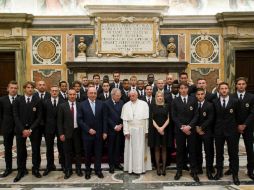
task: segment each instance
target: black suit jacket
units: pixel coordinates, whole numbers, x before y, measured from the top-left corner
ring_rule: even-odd
[[[170,92],[172,91],[170,90],[172,86],[171,84],[169,89],[168,90],[168,85],[166,83],[164,86],[164,90]]]
[[[125,103],[129,101],[129,99],[130,101],[129,96],[126,95],[123,89],[121,91],[122,97],[121,95],[121,100]],[[129,91],[128,92],[129,94]]]
[[[42,117],[42,104],[40,99],[37,98],[39,97],[33,96],[31,102],[28,104],[26,103],[25,96],[21,96],[17,98],[16,99],[13,104],[13,112],[15,124],[15,130],[17,135],[22,135],[23,130],[25,129],[29,129],[33,130],[39,127],[40,122]]]
[[[123,123],[121,116],[122,108],[124,104],[124,103],[121,99],[115,106],[111,98],[104,102],[104,112],[106,115],[106,132],[109,134],[115,134],[115,129],[114,131],[115,126]]]
[[[61,93],[60,91],[59,94],[59,99],[64,102],[67,102],[68,100],[67,95],[67,91],[66,94],[66,98],[64,98],[64,97]]]
[[[192,131],[194,131],[198,120],[198,113],[197,106],[197,102],[195,98],[191,96],[188,96],[188,99],[186,104],[184,104],[181,98],[181,96],[179,96],[172,101],[172,118],[174,122],[175,126],[175,132],[177,133],[181,131],[181,126],[184,125],[188,125],[190,126]]]
[[[13,115],[13,107],[11,103],[8,95],[0,98],[0,125],[2,132],[3,135],[9,134],[14,132],[15,126]],[[15,97],[18,98],[19,96]]]
[[[215,110],[216,118],[214,129],[214,132],[215,136],[229,136],[236,135],[238,132],[237,127],[238,129],[238,125],[239,105],[238,100],[230,96],[229,99],[228,103],[225,109],[222,107],[221,103],[220,98],[214,99],[213,102]]]
[[[244,96],[242,101],[239,100],[239,110],[238,121],[241,126],[243,124],[250,128],[253,128],[254,124],[254,95],[246,92]],[[236,92],[233,96],[234,98],[238,99],[238,96]]]
[[[201,128],[205,133],[207,135],[211,135],[213,131],[212,126],[213,128],[213,122],[215,117],[214,113],[214,109],[213,104],[205,100],[201,108],[202,109],[198,109],[199,113],[199,116],[197,126],[201,127]]]
[[[115,83],[113,82],[111,83],[110,84],[110,92],[114,87],[115,89]],[[123,86],[122,88],[122,83],[120,82],[119,89],[122,90]]]
[[[51,99],[50,98],[51,96],[49,92],[45,92],[43,100]],[[37,98],[38,99],[40,99],[39,93],[37,92],[35,92],[33,96]]]
[[[79,95],[80,96],[76,98],[77,103],[78,102],[81,102],[87,99],[87,98],[86,94],[80,92]]]
[[[97,95],[102,93],[103,91],[102,86],[100,84],[99,87],[97,90]],[[95,87],[96,89],[96,86]]]
[[[44,128],[45,133],[52,134],[56,133],[57,129],[57,115],[60,105],[66,101],[59,99],[58,98],[58,102],[57,107],[54,107],[52,103],[51,99],[48,99],[43,102],[43,107],[45,112],[44,116],[45,126],[45,130]]]
[[[108,95],[107,99],[105,97],[103,91],[102,93],[98,95],[97,99],[103,101],[103,102],[107,100],[111,98],[111,94],[109,92],[109,97]]]
[[[59,106],[57,116],[57,127],[59,136],[64,135],[65,135],[65,138],[72,138],[72,136],[74,129],[74,123],[72,115],[70,106],[69,101],[64,103],[63,103],[60,105]],[[76,102],[76,107],[77,113],[81,104],[78,102]],[[75,114],[78,115],[78,114],[79,113]],[[79,124],[78,127],[79,129]]]

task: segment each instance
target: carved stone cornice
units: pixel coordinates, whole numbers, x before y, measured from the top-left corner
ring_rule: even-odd
[[[19,27],[26,28],[30,26],[31,26],[33,19],[34,16],[32,14],[20,13],[0,13],[0,27],[3,28],[8,28]]]
[[[224,13],[220,13],[216,14],[216,18],[219,24],[223,26],[243,26],[254,25],[254,12],[222,12]]]

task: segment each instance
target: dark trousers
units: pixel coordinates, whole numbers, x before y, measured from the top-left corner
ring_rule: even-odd
[[[227,143],[227,145],[229,157],[229,166],[232,171],[233,174],[236,175],[238,174],[239,168],[239,159],[238,155],[239,149],[238,138],[238,134],[234,134],[236,135],[226,136],[217,136],[215,137],[216,153],[216,164],[217,170],[223,170],[224,162],[224,145],[226,141]]]
[[[192,173],[196,173],[196,150],[195,146],[196,140],[195,142],[196,135],[193,131],[191,134],[192,135],[187,135],[180,131],[176,133],[176,137],[177,155],[176,153],[177,161],[177,170],[181,171],[182,170],[185,163],[186,153],[187,148],[185,147],[188,146],[189,153],[189,157],[190,167]],[[187,141],[187,145],[186,144]]]
[[[108,135],[108,149],[109,165],[110,167],[114,167],[115,165],[119,165],[120,163],[120,152],[122,141],[121,143],[122,138],[121,140],[121,135],[120,133],[122,132],[115,132],[117,133],[109,134]]]
[[[202,169],[203,160],[202,147],[203,143],[204,145],[205,156],[206,162],[206,169],[211,171],[213,167],[213,162],[214,156],[213,151],[214,153],[213,146],[212,137],[209,135],[202,135],[202,136],[197,134],[196,143],[196,149],[197,167],[198,169]]]
[[[27,153],[26,144],[26,139],[28,138],[24,138],[20,135],[16,135],[17,152],[17,165],[18,171],[24,171],[26,168]]]
[[[3,136],[4,140],[5,156],[6,169],[12,169],[12,149],[14,136],[14,132],[9,132],[11,133],[5,134]]]
[[[254,140],[253,135],[253,129],[251,128],[247,128],[242,135],[244,140],[245,147],[247,155],[247,168],[248,172],[252,173],[254,169],[254,159],[253,144]],[[238,145],[239,143],[240,135],[242,134],[239,134],[238,139]]]
[[[81,134],[79,129],[74,129],[73,131],[72,138],[65,138],[65,140],[63,143],[64,152],[65,162],[65,169],[68,170],[72,170],[72,159],[74,156],[76,164],[76,169],[81,169],[81,153],[82,147],[81,138]]]
[[[51,168],[55,167],[54,162],[54,145],[55,133],[51,134],[52,133],[45,133],[46,150],[47,164],[47,168],[49,169],[53,169]]]
[[[42,137],[42,133],[41,128],[37,127],[39,128],[34,129],[32,132],[30,137],[29,137],[31,141],[32,149],[32,160],[33,168],[31,169],[35,170],[39,170],[41,162],[41,155],[40,150]]]
[[[91,170],[90,165],[91,167],[91,159],[94,153],[95,157],[95,161],[94,166],[95,172],[100,172],[101,170],[101,163],[102,145],[102,138],[100,137],[95,137],[91,139],[83,139],[85,154],[85,161],[86,171],[90,171]]]
[[[63,143],[60,139],[58,135],[57,137],[57,143],[58,155],[59,163],[63,169],[64,166],[65,168],[65,158],[64,154]]]

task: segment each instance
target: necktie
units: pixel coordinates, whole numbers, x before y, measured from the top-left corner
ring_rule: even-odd
[[[72,101],[71,106],[71,111],[72,117],[74,120],[74,103]]]
[[[143,91],[141,89],[141,96],[143,96]]]
[[[56,107],[56,99],[54,99],[53,104],[54,107]]]
[[[223,100],[223,107],[225,110],[226,106],[226,102],[224,98]]]
[[[243,95],[241,93],[240,95],[240,101],[244,100],[243,99]]]
[[[91,105],[94,116],[95,114],[95,102],[91,102]]]
[[[186,104],[186,98],[183,98],[183,103]]]
[[[148,99],[148,103],[151,104],[151,101],[149,97]]]
[[[124,92],[126,93],[126,96],[128,96],[128,91]]]
[[[201,112],[201,102],[197,103],[199,104],[198,107],[199,112]]]
[[[118,86],[118,82],[116,85],[116,88],[120,88]]]
[[[63,96],[64,94],[64,99],[66,99],[66,94],[64,92]]]
[[[98,90],[98,86],[96,86],[96,90]]]
[[[11,105],[15,99],[16,98],[12,97],[12,100]]]
[[[31,103],[30,102],[30,98],[28,96],[27,100],[27,104]]]
[[[43,100],[44,94],[42,92],[40,99]]]
[[[78,92],[77,95],[77,99],[80,99],[80,96]]]
[[[105,95],[106,100],[108,97],[107,92]]]

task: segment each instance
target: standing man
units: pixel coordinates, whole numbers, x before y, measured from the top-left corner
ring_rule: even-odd
[[[231,169],[233,176],[233,181],[235,185],[239,185],[240,183],[238,176],[239,166],[239,159],[238,155],[239,147],[238,140],[239,136],[238,131],[238,120],[237,120],[239,112],[239,107],[238,100],[229,95],[229,87],[227,83],[224,82],[220,83],[218,88],[220,94],[220,98],[213,100],[215,110],[216,118],[214,129],[215,142],[216,150],[216,162],[217,172],[213,179],[218,180],[223,177],[224,148],[225,142],[227,142],[227,146],[229,155],[229,168]]]
[[[41,141],[41,129],[39,128],[42,115],[42,108],[40,99],[36,98],[36,96],[33,96],[34,91],[34,87],[35,87],[33,82],[27,81],[23,86],[24,91],[24,95],[19,97],[14,101],[13,106],[13,112],[15,124],[15,128],[17,145],[17,159],[18,173],[14,180],[14,183],[18,181],[28,173],[26,166],[27,155],[26,140],[29,136],[31,142],[32,148],[32,163],[33,165],[32,169],[32,173],[36,178],[41,178],[41,174],[39,173],[40,161],[40,149],[38,149],[38,145],[40,145]]]
[[[60,99],[66,102],[67,100],[68,102],[67,92],[68,86],[66,81],[60,81],[59,84],[60,93],[59,94],[59,99]]]
[[[160,91],[164,93],[164,99],[167,100],[169,95],[169,91],[168,90],[164,90],[164,81],[162,79],[158,79],[157,82],[156,87],[158,88],[154,88],[153,95],[154,97],[157,91]]]
[[[166,84],[164,86],[164,90],[169,91],[167,92],[171,92],[172,86],[174,79],[174,78],[172,74],[168,74],[166,78]]]
[[[155,80],[154,74],[151,73],[147,75],[147,83],[152,86],[153,91],[157,91],[156,88],[156,86],[154,82]]]
[[[85,100],[86,98],[84,93],[83,95],[80,91],[81,87],[81,82],[79,81],[74,81],[72,85],[73,88],[76,92],[76,100],[77,102],[81,102]]]
[[[177,172],[174,178],[175,180],[179,180],[182,175],[182,171],[184,166],[185,157],[187,148],[188,147],[190,160],[191,176],[193,177],[194,181],[199,182],[199,179],[197,175],[196,166],[196,162],[195,137],[195,127],[197,123],[198,119],[198,112],[197,107],[196,100],[193,96],[188,96],[188,85],[185,83],[181,83],[179,91],[180,96],[174,99],[172,103],[172,118],[174,122],[175,126],[175,132],[177,151]],[[187,147],[186,146],[186,140],[187,142]]]
[[[137,90],[137,77],[134,75],[130,77],[130,90]]]
[[[196,92],[196,86],[193,84],[189,82],[191,81],[188,81],[188,74],[185,72],[181,72],[183,73],[180,73],[179,79],[179,83],[183,83],[187,84],[188,88],[188,93],[189,95]]]
[[[121,91],[122,95],[121,98],[123,101],[125,103],[129,101],[129,94],[130,90],[129,85],[130,87],[129,82],[129,80],[128,79],[124,79],[123,82],[123,89]]]
[[[85,94],[86,96],[87,92],[89,81],[87,76],[83,76],[82,78],[82,82],[81,89],[80,90],[81,94]]]
[[[13,115],[13,109],[12,107],[13,103],[17,97],[18,85],[16,81],[10,81],[7,88],[8,94],[9,95],[0,98],[0,125],[2,132],[4,140],[5,155],[5,160],[6,168],[3,174],[0,175],[0,177],[6,177],[10,174],[12,173],[12,148],[13,144],[14,134],[15,125]]]
[[[142,80],[138,80],[137,85],[138,98],[141,99],[143,99],[141,98],[145,96],[144,84],[144,81]]]
[[[110,94],[109,88],[110,90],[109,82],[105,81],[104,83],[103,81],[102,88],[103,90],[101,94],[98,95],[98,99],[102,101],[106,101],[106,100],[110,99],[111,95]]]
[[[204,144],[205,155],[206,163],[206,173],[209,180],[212,180],[213,178],[212,174],[213,166],[214,153],[213,148],[213,139],[212,141],[213,135],[213,127],[214,113],[213,104],[209,102],[205,99],[205,90],[201,88],[198,88],[196,93],[196,97],[198,101],[198,109],[199,115],[198,122],[196,128],[197,137],[196,144],[196,148],[197,164],[198,174],[203,174],[202,166],[203,162],[202,148],[202,144]]]
[[[122,83],[120,81],[120,73],[118,72],[114,72],[113,75],[113,80],[114,80],[110,85],[110,92],[113,88],[117,88],[121,90],[123,87],[122,88]]]
[[[34,95],[35,97],[41,99],[39,100],[43,101],[47,99],[50,99],[50,93],[45,90],[47,90],[45,81],[41,81],[43,80],[39,81],[38,80],[37,85],[36,87],[38,91],[34,93]]]
[[[57,135],[58,137],[57,122],[57,114],[59,107],[60,104],[64,103],[64,100],[60,99],[59,96],[59,90],[58,86],[54,85],[53,85],[50,90],[51,98],[44,101],[43,104],[43,109],[45,113],[44,116],[45,127],[44,131],[46,144],[46,149],[47,165],[46,169],[43,174],[43,176],[45,176],[56,169],[56,167],[54,163],[54,140]],[[58,150],[59,153],[62,150]],[[63,164],[62,166],[61,164],[62,168],[64,168]]]
[[[78,124],[77,119],[78,111],[80,104],[76,100],[76,92],[73,88],[68,91],[68,102],[66,102],[60,105],[59,108],[57,116],[57,124],[59,136],[60,139],[63,143],[63,147],[65,159],[65,174],[64,179],[68,179],[72,174],[72,157],[71,153],[73,153],[75,157],[76,165],[76,174],[79,176],[83,176],[83,174],[81,170],[81,154],[82,150],[81,135],[81,130]]]
[[[122,127],[123,129],[123,122],[122,124],[121,113],[124,102],[121,99],[121,91],[117,88],[113,88],[111,92],[111,97],[113,98],[108,99],[105,103],[105,112],[107,120],[107,130],[108,138],[107,136],[108,143],[108,147],[109,165],[110,169],[109,170],[110,173],[114,173],[114,168],[122,170],[123,168],[120,163],[120,152],[122,145],[124,141],[123,132]]]
[[[124,163],[124,171],[128,171],[128,173],[133,173],[140,174],[145,172],[148,170],[152,170],[151,161],[150,150],[148,147],[148,140],[147,142],[149,123],[149,108],[147,103],[143,101],[138,99],[138,94],[136,90],[131,90],[129,94],[130,98],[130,101],[126,103],[123,107],[121,117],[123,120],[123,130],[125,137]]]
[[[82,136],[85,152],[85,164],[86,168],[85,177],[86,179],[90,179],[91,175],[91,159],[94,152],[95,156],[95,166],[94,164],[95,174],[100,178],[104,177],[101,170],[101,166],[102,144],[104,138],[104,141],[107,137],[106,130],[106,117],[103,106],[103,102],[99,100],[96,100],[97,96],[97,90],[93,87],[88,88],[88,99],[81,103],[78,115],[78,122],[82,130]]]
[[[236,87],[237,91],[234,95],[234,97],[238,99],[239,103],[240,106],[238,120],[239,118],[238,125],[238,134],[239,132],[238,138],[238,142],[242,134],[242,138],[243,136],[246,151],[247,153],[247,171],[248,169],[247,175],[253,180],[254,180],[254,176],[253,172],[254,168],[254,162],[253,143],[254,139],[253,137],[254,117],[254,95],[247,92],[246,93],[247,83],[247,79],[243,77],[240,77],[236,79]]]
[[[102,86],[100,84],[100,75],[98,74],[94,74],[93,77],[94,87],[96,88],[97,94],[98,96],[102,91]]]

